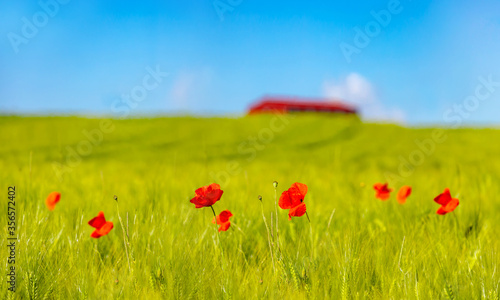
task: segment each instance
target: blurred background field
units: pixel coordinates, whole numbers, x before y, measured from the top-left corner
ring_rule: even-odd
[[[408,128],[392,125],[362,123],[356,116],[336,117],[316,115],[262,115],[242,118],[212,118],[174,117],[125,119],[109,119],[111,131],[95,135],[94,145],[85,133],[99,131],[101,119],[73,117],[0,117],[0,180],[5,190],[5,208],[7,201],[7,186],[16,185],[16,205],[19,240],[16,267],[18,271],[17,299],[148,299],[165,298],[188,299],[265,299],[269,298],[338,299],[499,299],[500,203],[500,160],[497,155],[500,131],[493,129],[448,129],[444,131],[445,141],[434,145],[434,150],[408,172],[401,174],[401,158],[409,163],[411,154],[420,149],[416,142],[432,138],[434,128]],[[288,221],[287,211],[278,209],[282,253],[273,266],[258,195],[262,195],[265,213],[268,223],[275,208],[273,181],[278,181],[277,196],[295,182],[307,183],[309,191],[305,199],[311,224],[305,216]],[[234,214],[230,231],[220,233],[220,245],[209,208],[197,209],[189,202],[197,188],[213,182],[220,184],[224,194],[214,207],[217,213],[227,208]],[[439,206],[432,200],[447,187],[461,200],[455,213],[441,216],[435,214]],[[86,223],[102,210],[115,227],[110,234],[97,240],[89,237],[93,229]],[[373,183],[387,181],[395,191],[387,203],[374,198]],[[120,213],[130,236],[130,269],[127,260],[122,232],[113,195],[117,195]],[[404,206],[397,203],[394,195],[402,185],[412,185],[413,193]],[[61,201],[51,213],[45,208],[44,199],[52,191],[62,192]],[[92,145],[89,151],[68,160],[68,153],[78,150],[83,140]],[[7,297],[7,282],[1,280],[1,293]],[[6,241],[6,230],[1,230],[1,239]],[[6,214],[2,214],[1,223],[6,224]]]

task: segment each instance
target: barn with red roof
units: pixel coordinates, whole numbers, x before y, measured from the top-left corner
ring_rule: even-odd
[[[336,113],[347,114],[356,114],[356,108],[340,101],[332,101],[324,99],[300,98],[296,97],[267,96],[263,97],[249,108],[248,114],[275,113],[304,112]]]

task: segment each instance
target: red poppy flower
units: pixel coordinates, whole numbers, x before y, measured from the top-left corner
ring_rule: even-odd
[[[223,193],[218,184],[212,182],[212,184],[198,188],[195,192],[195,197],[190,200],[191,203],[195,204],[196,208],[208,207],[211,206],[220,199]]]
[[[212,223],[220,225],[219,230],[219,232],[223,231],[227,231],[230,226],[230,223],[229,218],[233,216],[233,214],[228,210],[223,210],[218,216],[212,220]]]
[[[455,198],[452,198],[450,192],[448,188],[445,188],[444,192],[436,197],[434,199],[435,202],[441,205],[441,207],[437,210],[437,214],[444,215],[447,213],[454,211],[455,209],[459,204],[459,200]]]
[[[50,211],[54,210],[55,206],[60,200],[61,194],[58,192],[51,192],[48,196],[46,200],[46,205]]]
[[[384,201],[388,200],[389,196],[390,198],[390,192],[393,190],[388,188],[388,183],[383,184],[381,183],[377,183],[372,187],[375,189],[376,193],[376,198],[377,198]]]
[[[404,204],[406,201],[407,197],[409,197],[412,191],[412,188],[409,186],[405,186],[401,187],[397,195],[397,200],[400,204]]]
[[[94,232],[92,232],[91,237],[96,238],[100,238],[100,237],[108,234],[113,228],[113,223],[105,220],[104,214],[101,210],[96,217],[92,219],[88,222],[89,225],[95,228]]]
[[[304,199],[308,189],[307,185],[300,183],[296,182],[287,190],[282,193],[279,200],[279,204],[280,208],[285,209],[289,209],[289,220],[291,220],[292,216],[298,217],[303,216],[306,212],[306,206],[304,202]]]

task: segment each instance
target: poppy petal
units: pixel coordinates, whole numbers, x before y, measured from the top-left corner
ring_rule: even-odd
[[[60,200],[61,194],[58,192],[51,192],[48,196],[46,200],[46,205],[50,211],[54,210],[55,206]]]
[[[307,192],[307,187],[305,184],[299,183],[294,183],[288,191],[290,197],[292,201],[292,206],[294,207],[298,205],[304,201],[305,196]]]
[[[376,191],[378,191],[382,190],[382,189],[384,185],[385,184],[379,183],[375,183],[373,187]]]
[[[448,213],[454,211],[459,204],[459,200],[455,198],[453,198],[444,206],[442,206],[443,210]]]
[[[224,223],[229,221],[229,218],[233,216],[231,212],[229,210],[225,210],[221,212],[217,218],[217,223],[219,224]]]
[[[279,204],[280,208],[285,209],[290,209],[299,205],[304,201],[305,196],[307,193],[308,189],[307,185],[300,183],[297,182],[293,184],[292,185],[288,190],[284,191],[280,197]]]
[[[230,224],[229,218],[233,216],[233,214],[228,210],[223,210],[217,217],[215,217],[212,219],[212,223],[218,223],[216,224],[221,225],[219,228],[219,232],[221,231],[225,231],[229,228]]]
[[[289,209],[293,207],[293,202],[288,190],[285,190],[281,195],[279,200],[279,204],[280,208],[285,209]]]
[[[292,184],[291,188],[288,190],[292,190],[294,194],[296,194],[301,196],[304,198],[307,193],[308,189],[307,185],[304,185],[306,184],[295,182],[297,183]]]
[[[207,186],[202,186],[204,187],[201,187],[195,190],[195,196],[196,194],[195,198],[197,196],[201,196],[205,194],[206,192]]]
[[[93,238],[97,238],[101,237],[101,236],[98,229],[96,229],[92,232],[91,237]]]
[[[230,222],[229,221],[227,222],[222,223],[220,227],[219,228],[219,232],[223,231],[227,231],[228,230],[230,226]]]
[[[195,192],[195,197],[189,201],[194,204],[196,208],[199,208],[211,206],[216,203],[215,202],[219,201],[223,193],[218,184],[212,182],[212,184],[198,188]]]
[[[435,202],[441,205],[445,205],[452,200],[450,192],[448,188],[445,188],[444,192],[439,195],[436,197],[434,199]]]
[[[224,192],[220,189],[220,185],[216,184],[217,183],[212,183],[212,184],[208,186],[206,190],[205,197],[209,199],[214,200],[214,202],[220,199],[223,193]]]
[[[376,192],[376,198],[380,199],[381,200],[385,200],[389,199],[391,190],[393,189],[388,188],[388,183],[383,184],[381,183],[375,183],[373,187]]]
[[[409,186],[405,186],[401,187],[397,195],[397,200],[400,204],[404,204],[406,201],[406,200],[410,195],[412,191],[412,188]]]
[[[196,209],[197,208],[201,208],[206,206],[202,203],[202,199],[199,197],[197,196],[193,198],[189,201],[194,204],[195,204]]]
[[[105,235],[109,233],[114,227],[114,226],[113,222],[109,221],[99,229],[102,234]]]
[[[377,198],[384,201],[389,199],[390,197],[390,193],[384,192],[377,192],[376,194],[376,198]]]
[[[435,212],[440,215],[444,215],[448,212],[445,211],[443,206],[442,206]]]
[[[306,212],[306,204],[304,203],[302,203],[294,207],[289,210],[289,220],[291,220],[292,216],[298,217],[303,216]]]
[[[95,217],[88,222],[89,225],[97,229],[101,228],[106,222],[104,215],[105,214],[101,211],[100,210],[97,217]]]
[[[95,230],[94,231],[91,235],[91,237],[96,238],[107,235],[113,228],[114,227],[112,222],[106,222],[103,226]]]

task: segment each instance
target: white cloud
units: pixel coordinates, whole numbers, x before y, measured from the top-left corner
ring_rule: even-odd
[[[323,88],[325,96],[329,98],[336,98],[353,103],[359,105],[364,104],[373,103],[376,99],[374,90],[370,82],[360,75],[356,73],[350,73],[345,79],[340,82],[330,81],[324,81]]]
[[[358,108],[363,119],[374,121],[385,121],[401,123],[405,123],[405,113],[401,110],[397,108],[385,108],[377,96],[376,90],[368,80],[359,74],[354,72],[349,74],[340,81],[328,80],[323,83],[323,95],[334,102],[340,100],[352,104]]]
[[[192,73],[183,72],[177,77],[173,84],[171,92],[171,98],[175,106],[180,107],[184,106],[188,99],[190,91],[194,81],[194,77]]]
[[[170,91],[169,100],[170,104],[176,109],[186,109],[194,105],[199,101],[203,99],[203,92],[209,85],[212,78],[212,73],[210,69],[206,68],[200,70],[190,71],[184,70],[180,72],[175,79],[172,87]]]

